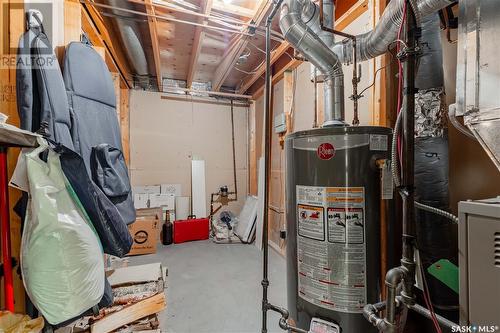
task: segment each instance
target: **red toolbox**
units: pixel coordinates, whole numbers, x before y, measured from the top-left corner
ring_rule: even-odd
[[[191,216],[186,220],[180,220],[174,221],[173,226],[173,240],[175,244],[191,241],[201,240],[205,240],[209,238],[209,218],[198,218]]]

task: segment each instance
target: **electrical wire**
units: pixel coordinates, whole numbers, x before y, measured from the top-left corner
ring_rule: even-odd
[[[424,301],[426,304],[428,310],[429,310],[434,327],[437,333],[442,333],[442,331],[438,321],[434,310],[426,277],[421,258],[420,259],[419,265],[422,278],[423,286],[423,293]]]
[[[253,72],[249,72],[241,69],[235,66],[234,69],[239,72],[249,75],[252,75],[258,73],[254,71]]]
[[[359,96],[362,96],[363,93],[372,87],[376,84],[377,74],[382,70],[386,68],[392,64],[393,63],[390,63],[380,68],[374,73],[374,77],[373,82],[359,93]]]
[[[401,112],[402,100],[403,76],[403,68],[402,63],[400,58],[398,56],[398,89],[397,108],[397,112]],[[401,41],[401,37],[407,13],[407,1],[404,2],[402,21],[398,31],[397,41]],[[397,137],[400,167],[402,168],[403,164],[402,153],[402,139],[399,137]],[[399,54],[401,46],[400,42],[397,42],[397,54]]]
[[[427,211],[444,217],[452,221],[456,224],[460,223],[459,222],[459,218],[456,216],[446,211],[415,201],[415,207],[421,210]]]

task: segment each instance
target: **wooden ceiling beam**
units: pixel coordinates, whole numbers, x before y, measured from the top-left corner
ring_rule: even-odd
[[[148,22],[151,41],[152,44],[154,61],[156,74],[158,91],[162,92],[162,85],[163,87],[162,81],[161,60],[159,43],[158,32],[158,23],[156,18],[155,11],[152,0],[145,0],[145,5],[148,16]]]
[[[368,10],[368,0],[359,0],[348,10],[339,18],[335,22],[335,29],[341,31],[345,29],[349,25],[360,16]]]
[[[247,77],[247,79],[243,81],[239,89],[238,88],[239,93],[245,92],[264,74],[266,70],[266,66],[265,62],[258,67],[253,75]],[[271,66],[283,55],[292,47],[286,40],[277,48],[271,53]]]
[[[82,30],[86,32],[92,43],[97,46],[104,47],[106,54],[106,62],[111,69],[115,68],[120,74],[122,81],[127,88],[131,88],[132,86],[128,79],[130,76],[131,71],[127,64],[126,60],[123,54],[115,49],[112,41],[117,39],[111,38],[103,22],[101,17],[94,7],[88,4],[82,4]]]
[[[228,76],[242,53],[246,48],[249,42],[250,37],[245,35],[238,35],[233,39],[232,46],[224,56],[223,59],[217,68],[214,75],[212,86],[214,91],[219,91]],[[273,2],[266,0],[259,0],[259,3],[252,19],[252,21],[255,25],[259,25],[264,19]]]
[[[202,26],[197,26],[195,32],[191,54],[191,55],[187,77],[187,88],[190,89],[192,85],[198,62],[199,56],[201,52],[203,41],[205,37],[206,33]],[[202,0],[203,3],[201,8],[201,12],[206,15],[209,15],[211,12],[213,4],[213,0]],[[199,22],[204,24],[204,26],[208,24],[208,20],[204,19],[200,19]]]
[[[274,85],[278,83],[284,76],[286,71],[292,70],[298,67],[303,62],[300,60],[294,59],[289,62],[274,75],[273,76],[271,81],[272,85]],[[258,88],[255,92],[252,93],[252,98],[253,100],[257,100],[259,98],[263,95],[265,86],[263,84],[262,86]]]
[[[213,9],[220,12],[225,14],[229,14],[241,17],[248,18],[253,18],[255,14],[255,10],[240,6],[228,3],[227,4],[220,0],[215,0],[213,3]]]

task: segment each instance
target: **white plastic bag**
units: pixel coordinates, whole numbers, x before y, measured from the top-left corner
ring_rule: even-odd
[[[104,292],[104,263],[100,242],[87,216],[62,171],[59,156],[49,148],[44,140],[40,140],[40,147],[26,155],[27,169],[30,192],[30,196],[22,238],[21,253],[21,267],[25,288],[32,302],[50,324],[58,324],[78,316],[100,302]],[[39,154],[48,149],[47,163],[40,159]]]

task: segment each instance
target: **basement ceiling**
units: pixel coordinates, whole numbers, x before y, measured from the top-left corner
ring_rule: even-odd
[[[113,38],[123,38],[123,34],[120,34],[118,20],[135,20],[140,30],[139,36],[147,59],[151,85],[150,89],[154,90],[160,85],[160,91],[164,91],[163,82],[177,80],[180,86],[189,88],[193,82],[202,83],[216,91],[237,91],[246,77],[255,73],[258,66],[263,64],[265,47],[264,30],[265,19],[272,5],[272,0],[122,0],[116,1],[97,0],[86,2],[93,5]],[[272,48],[279,46],[281,40],[277,16],[273,24],[275,39],[272,43]],[[127,57],[132,72],[135,67],[131,56]]]

